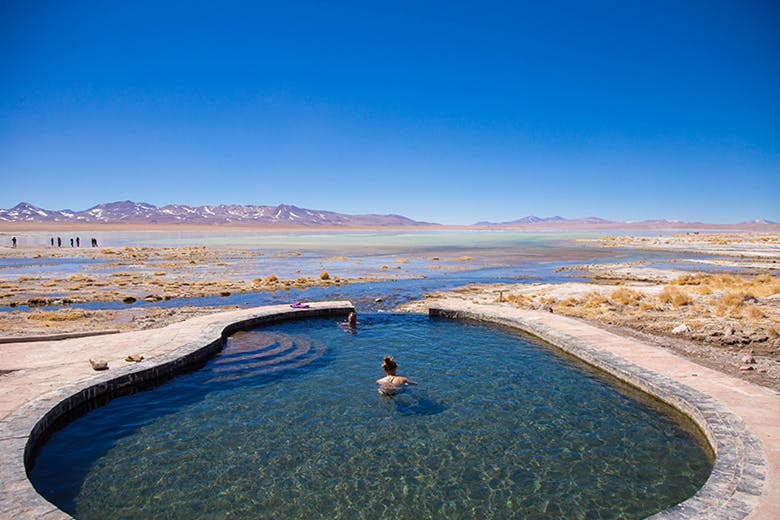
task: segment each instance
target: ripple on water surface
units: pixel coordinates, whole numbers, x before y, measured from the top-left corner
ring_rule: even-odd
[[[350,334],[331,319],[281,324],[238,334],[229,339],[224,351],[198,371],[184,375],[152,390],[118,398],[54,434],[42,450],[30,477],[44,496],[79,518],[162,517],[347,518],[468,518],[539,517],[606,518],[646,516],[688,498],[704,483],[712,466],[708,455],[687,431],[648,402],[638,402],[590,372],[516,332],[498,327],[410,316],[363,315],[356,334]],[[400,363],[399,372],[422,383],[394,397],[379,396],[373,381],[381,376],[381,357],[390,354]]]

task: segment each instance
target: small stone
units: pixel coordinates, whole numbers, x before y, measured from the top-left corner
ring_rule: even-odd
[[[681,324],[674,328],[670,331],[674,334],[683,334],[690,333],[691,329],[686,325],[688,324]]]
[[[745,366],[741,366],[740,369],[742,371],[752,371],[756,369],[753,366],[749,365],[743,365]]]
[[[92,367],[95,371],[99,371],[106,370],[110,367],[108,367],[108,362],[105,360],[94,360],[90,359],[89,361]]]
[[[374,301],[374,303],[382,303],[384,300],[381,298],[376,298]]]

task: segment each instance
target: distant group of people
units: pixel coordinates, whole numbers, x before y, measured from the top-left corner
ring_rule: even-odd
[[[81,247],[80,242],[80,237],[76,237],[74,238],[70,238],[70,247]],[[56,239],[56,247],[62,247],[62,238],[58,236]],[[96,238],[91,238],[91,247],[98,247],[98,242]],[[50,237],[50,244],[53,248],[55,245],[55,237]]]
[[[62,247],[63,238],[59,237],[50,237],[50,243],[51,247],[54,247],[56,243],[56,247]],[[81,247],[81,242],[80,237],[69,238],[71,247]],[[16,236],[11,237],[11,248],[17,248],[18,240]],[[98,247],[98,240],[95,238],[91,238],[91,247]]]

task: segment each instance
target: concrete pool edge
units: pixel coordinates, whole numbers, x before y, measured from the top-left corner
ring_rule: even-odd
[[[38,519],[71,518],[39,494],[27,477],[27,468],[38,442],[48,434],[61,418],[89,402],[125,389],[164,379],[206,359],[221,349],[224,338],[237,331],[263,324],[298,319],[345,316],[355,309],[349,301],[310,303],[308,308],[294,309],[287,305],[266,306],[201,316],[171,325],[160,330],[174,328],[178,342],[140,363],[131,363],[103,372],[95,372],[82,379],[70,382],[22,403],[0,420],[0,518]],[[138,333],[129,332],[104,338],[109,342],[122,343],[124,338],[136,338]],[[80,338],[66,341],[77,342]]]
[[[556,347],[670,405],[689,417],[702,431],[716,455],[713,470],[705,484],[695,495],[681,503],[655,514],[652,518],[705,518],[709,519],[732,518],[768,518],[768,511],[758,511],[770,499],[770,468],[761,440],[745,423],[742,418],[714,397],[604,349],[595,341],[565,333],[560,327],[560,319],[568,320],[572,319],[533,311],[522,311],[514,307],[473,305],[463,302],[448,302],[429,309],[429,316],[490,322],[517,328],[540,338]],[[592,331],[587,332],[595,338]]]

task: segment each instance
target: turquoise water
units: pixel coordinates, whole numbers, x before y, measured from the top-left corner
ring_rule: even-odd
[[[601,233],[571,232],[573,233],[473,230],[432,230],[374,231],[328,230],[286,231],[225,229],[213,228],[206,231],[179,231],[161,230],[139,231],[84,231],[77,234],[97,238],[101,247],[180,247],[195,246],[222,247],[226,246],[262,250],[305,250],[354,252],[369,251],[373,253],[446,248],[501,248],[536,245],[547,245],[570,241],[576,238],[595,238],[605,235]],[[17,233],[20,246],[48,246],[51,233],[34,231]],[[82,236],[82,244],[88,243]]]
[[[183,375],[151,390],[117,398],[56,432],[42,448],[29,477],[44,497],[79,518],[640,518],[666,508],[694,494],[712,470],[709,455],[690,432],[658,406],[600,378],[590,370],[507,328],[407,315],[364,314],[354,335],[332,320],[314,320],[281,324],[236,334],[228,340],[224,351],[195,372]],[[399,372],[421,383],[394,397],[381,396],[376,389],[382,356],[390,354],[400,363]]]

